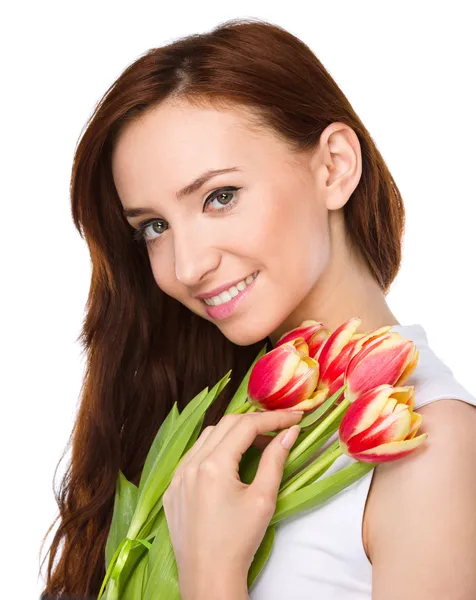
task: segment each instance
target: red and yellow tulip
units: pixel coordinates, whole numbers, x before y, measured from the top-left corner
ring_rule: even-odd
[[[414,402],[414,386],[399,387],[383,384],[362,394],[350,405],[345,414],[339,428],[339,439],[341,448],[344,452],[358,461],[376,463],[386,462],[402,458],[418,447],[427,437],[426,433],[415,437],[423,419],[422,415],[413,412]]]
[[[346,367],[343,381],[348,385],[344,395],[350,402],[354,402],[360,395],[383,384],[401,386],[414,371],[418,363],[419,354],[414,341],[402,338],[398,332],[390,332],[391,326],[387,326],[374,331],[357,340],[351,354]]]
[[[356,345],[366,334],[359,334],[355,333],[361,322],[361,318],[355,317],[345,322],[334,331],[323,344],[316,359],[319,364],[319,375],[318,390],[324,399],[331,396],[343,386],[345,370]]]
[[[248,385],[248,397],[252,405],[264,410],[291,409],[309,411],[321,402],[319,394],[315,392],[319,374],[319,367],[318,362],[308,355],[309,348],[303,337],[297,337],[291,341],[283,343],[261,357],[256,363],[251,373]]]
[[[383,384],[400,386],[404,383],[416,367],[419,355],[414,342],[402,338],[398,332],[390,332],[391,326],[382,327],[369,333],[355,333],[362,321],[354,316],[331,333],[319,321],[305,320],[296,328],[282,335],[273,349],[258,360],[254,367],[249,381],[248,392],[250,403],[256,408],[267,410],[291,408],[307,411],[314,410],[346,384],[347,388],[337,401],[347,400],[352,403],[364,392]]]

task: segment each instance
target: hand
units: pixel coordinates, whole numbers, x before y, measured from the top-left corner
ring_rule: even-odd
[[[207,427],[180,463],[169,486],[163,495],[163,505],[178,568],[179,586],[183,600],[205,597],[212,599],[211,589],[221,585],[221,594],[225,592],[222,581],[230,592],[226,597],[231,599],[233,588],[247,591],[247,576],[249,568],[274,513],[285,462],[291,446],[299,433],[299,426],[292,429],[288,447],[281,445],[286,431],[280,432],[264,449],[255,478],[251,485],[243,484],[239,477],[239,464],[243,454],[260,434],[297,425],[303,414],[284,410],[225,415],[216,426]]]

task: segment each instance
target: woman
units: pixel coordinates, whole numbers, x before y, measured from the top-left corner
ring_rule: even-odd
[[[202,432],[167,491],[164,504],[179,569],[180,587],[183,600],[247,598],[246,573],[271,517],[288,449],[277,436],[264,452],[257,478],[248,489],[235,477],[238,457],[261,433],[299,423],[300,415],[284,412],[221,419],[234,390],[265,341],[269,349],[283,333],[312,317],[332,330],[352,316],[361,317],[360,333],[390,325],[428,350],[424,371],[419,370],[417,396],[429,435],[427,447],[402,461],[378,466],[372,474],[318,510],[278,526],[274,552],[249,596],[253,598],[403,598],[476,598],[476,581],[472,567],[476,558],[476,521],[473,503],[475,489],[476,402],[428,348],[422,326],[401,326],[384,299],[400,268],[404,210],[400,193],[379,151],[343,93],[308,47],[284,29],[256,20],[229,22],[206,34],[190,36],[149,52],[130,65],[109,89],[91,117],[76,151],[71,184],[73,218],[91,250],[92,280],[82,340],[89,354],[82,399],[72,436],[72,459],[58,498],[61,522],[51,545],[45,594],[96,595],[104,576],[104,549],[110,523],[118,469],[137,484],[147,451],[158,428],[176,399],[180,409],[199,391],[233,368],[233,380],[208,412]],[[301,536],[311,517],[321,519],[307,540]]]

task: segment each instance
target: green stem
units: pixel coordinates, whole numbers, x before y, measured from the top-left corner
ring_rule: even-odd
[[[250,405],[248,402],[244,402],[242,405],[232,411],[233,414],[242,414],[248,412],[250,409]]]
[[[318,458],[304,470],[296,475],[294,478],[287,482],[276,498],[279,500],[287,496],[302,487],[319,474],[321,474],[334,463],[337,458],[343,454],[339,441],[337,440]]]
[[[285,468],[294,461],[318,439],[325,433],[329,426],[345,412],[350,405],[350,400],[344,399],[327,417],[323,419],[307,437],[289,453],[288,457],[285,464]]]
[[[126,538],[126,541],[118,557],[114,568],[111,574],[111,579],[118,579],[125,564],[132,548],[133,544],[133,540]]]
[[[268,527],[275,525],[283,520],[318,506],[362,477],[376,466],[374,463],[355,462],[331,475],[319,479],[315,482],[307,485],[294,492],[293,494],[277,501],[275,512],[269,523]]]
[[[128,542],[127,538],[124,538],[119,545],[116,550],[111,560],[101,586],[100,590],[98,594],[98,600],[103,597],[103,592],[105,588],[107,583],[111,578],[112,573],[116,567],[117,561],[122,552],[124,547],[126,546]]]
[[[317,457],[318,451],[323,447],[339,428],[341,417],[336,420],[318,440],[315,440],[312,446],[308,448],[292,462],[289,463],[283,471],[283,481],[287,480],[305,464]],[[300,440],[298,436],[298,440],[297,445],[308,436],[305,436]]]

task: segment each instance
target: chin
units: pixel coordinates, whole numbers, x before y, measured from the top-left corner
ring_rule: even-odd
[[[230,334],[226,334],[222,331],[223,335],[231,342],[238,346],[243,346],[243,347],[252,345],[258,342],[264,338],[259,337],[255,335],[247,335],[242,333],[235,335]]]
[[[253,326],[253,324],[248,321],[245,326],[242,319],[228,326],[223,323],[223,327],[218,325],[223,335],[233,343],[239,346],[249,346],[261,341],[267,344],[267,352],[271,349],[269,342],[265,339],[272,333],[272,328],[268,328],[262,323],[258,326]]]

